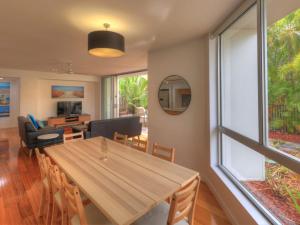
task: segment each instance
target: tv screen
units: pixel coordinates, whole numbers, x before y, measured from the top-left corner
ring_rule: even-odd
[[[78,115],[82,113],[82,102],[80,101],[66,101],[62,102],[57,102],[57,115],[60,116]]]

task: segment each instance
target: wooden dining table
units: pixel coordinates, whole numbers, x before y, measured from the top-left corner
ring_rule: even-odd
[[[140,152],[128,146],[106,139],[105,151],[103,151],[103,136],[89,139],[57,145],[45,148],[46,152],[61,169],[79,188],[90,200],[113,224],[120,225],[128,225],[132,223],[198,176],[198,172],[158,158],[146,153]]]

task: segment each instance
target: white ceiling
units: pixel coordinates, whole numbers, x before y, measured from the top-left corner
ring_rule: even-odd
[[[59,69],[62,63],[72,62],[74,73],[104,75],[137,70],[147,68],[147,51],[161,48],[206,34],[218,25],[242,0],[28,0],[22,1],[16,0],[1,1],[0,6],[0,67],[42,71],[51,71]],[[103,59],[87,55],[87,34],[91,31],[101,29],[104,22],[111,24],[111,30],[121,33],[126,37],[126,55],[120,58]]]

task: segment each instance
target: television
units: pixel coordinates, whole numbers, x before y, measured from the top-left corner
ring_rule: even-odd
[[[57,115],[60,116],[71,116],[78,115],[82,114],[82,102],[80,101],[60,101],[58,102],[57,103]]]

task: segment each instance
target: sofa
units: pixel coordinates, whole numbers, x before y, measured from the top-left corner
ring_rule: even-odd
[[[52,144],[56,144],[64,142],[63,141],[63,137],[64,129],[62,128],[48,127],[36,129],[33,125],[29,120],[29,119],[23,116],[19,116],[18,119],[18,124],[20,140],[21,145],[21,147],[23,142],[29,150],[30,156],[34,148],[40,148],[52,145]],[[58,138],[53,139],[49,140],[38,140],[37,137],[44,134],[52,134],[55,133],[59,134]]]
[[[128,117],[124,117],[109,119],[101,120],[97,120],[89,122],[87,128],[84,132],[84,137],[86,138],[90,138],[99,136],[103,136],[110,139],[113,139],[114,133],[115,132],[128,135],[128,137],[132,137],[140,135],[142,131],[142,123],[140,123],[140,117],[138,116],[132,116]],[[81,130],[77,130],[78,133]]]

